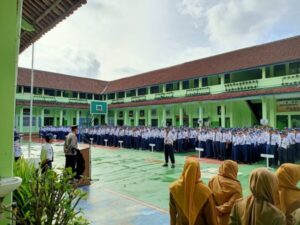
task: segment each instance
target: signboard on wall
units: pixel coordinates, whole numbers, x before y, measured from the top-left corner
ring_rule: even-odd
[[[90,106],[90,110],[91,114],[92,114],[96,115],[107,114],[107,103],[103,101],[91,101]]]
[[[287,99],[285,100],[278,100],[277,103],[277,112],[299,112],[300,110],[300,99]]]

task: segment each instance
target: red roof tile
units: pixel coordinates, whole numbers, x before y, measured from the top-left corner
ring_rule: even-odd
[[[193,61],[174,66],[153,71],[117,80],[110,82],[110,83],[106,91],[107,93],[152,85],[163,83],[167,83],[171,81],[176,81],[205,76],[226,73],[234,71],[253,68],[271,64],[279,63],[294,60],[300,59],[300,36],[294,37],[269,43],[252,47],[242,49],[214,56]]]
[[[89,93],[101,93],[107,84],[107,82],[99,80],[79,77],[66,75],[61,74],[57,73],[35,70],[34,73],[34,87],[54,89],[62,90],[75,91]],[[24,68],[19,68],[18,73],[18,79],[17,84],[23,86],[30,86],[31,76],[31,70]]]
[[[223,93],[211,95],[195,96],[189,97],[177,98],[158,100],[145,101],[141,102],[136,102],[120,104],[111,104],[109,105],[109,109],[121,108],[134,107],[143,106],[156,105],[171,104],[184,103],[196,101],[222,100],[227,99],[240,98],[261,95],[266,95],[279,94],[296,92],[300,92],[300,87],[281,87],[279,88],[264,89],[239,92],[233,92]]]

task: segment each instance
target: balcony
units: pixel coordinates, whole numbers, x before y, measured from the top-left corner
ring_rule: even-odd
[[[257,89],[258,87],[258,80],[250,80],[248,81],[244,81],[231,83],[225,84],[225,91],[228,92],[243,91]]]

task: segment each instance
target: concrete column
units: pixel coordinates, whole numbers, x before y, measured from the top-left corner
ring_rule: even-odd
[[[19,132],[23,132],[23,107],[20,107],[20,119]]]
[[[128,110],[124,110],[124,125],[127,126],[128,124]]]
[[[135,117],[134,122],[135,126],[138,126],[138,121],[139,117],[138,112],[140,111],[136,109],[135,112]]]
[[[190,129],[193,125],[192,119],[193,115],[192,116],[191,110],[192,106],[189,106],[188,109],[189,123],[189,125]]]
[[[269,111],[269,119],[270,117],[269,125],[275,128],[276,126],[276,109],[277,111],[276,106],[276,100],[277,99],[273,98],[271,100],[270,98]]]
[[[183,89],[183,85],[182,81],[179,81],[179,90],[182,90]]]
[[[24,91],[24,86],[21,86],[21,92],[23,95]]]
[[[199,78],[199,88],[202,87],[202,78],[203,77]]]
[[[166,85],[164,84],[162,84],[163,90],[162,92],[164,92],[162,93],[166,92]]]
[[[200,104],[198,110],[198,117],[199,119],[203,119],[203,107],[201,103]]]
[[[261,68],[262,72],[262,79],[266,79],[266,67],[263,67]]]
[[[80,125],[80,112],[78,109],[76,112],[76,125]]]
[[[268,106],[267,102],[267,99],[266,98],[262,98],[262,119],[268,119],[267,112],[268,114],[267,106],[268,108],[267,104]]]
[[[291,128],[292,126],[292,124],[291,115],[288,115],[288,128]]]
[[[225,105],[224,102],[221,106],[221,127],[225,128]]]
[[[44,112],[44,108],[42,108],[41,111],[41,127],[45,126],[44,125],[44,117],[45,119]]]
[[[234,107],[233,106],[233,102],[230,102],[230,127],[233,128],[234,127],[233,124],[233,113]]]
[[[117,110],[114,110],[114,126],[117,126]]]
[[[183,109],[182,105],[178,106],[180,107],[179,110],[179,126],[183,126]]]
[[[44,96],[45,95],[44,88],[42,88],[42,96]]]
[[[105,124],[108,125],[108,111],[105,115]]]
[[[165,126],[166,126],[166,110],[164,106],[162,106],[162,117],[160,122],[162,127]]]
[[[60,110],[60,115],[59,126],[63,126],[63,110]]]
[[[1,31],[0,54],[0,60],[1,64],[0,69],[0,75],[1,79],[0,86],[0,102],[5,104],[0,109],[0,122],[1,126],[0,133],[0,177],[13,177],[13,169],[14,153],[13,149],[14,143],[14,122],[16,101],[15,101],[17,77],[17,68],[19,51],[20,31],[21,24],[22,0],[6,0],[0,2],[0,23]],[[1,215],[0,216],[0,224],[3,225],[11,224],[10,216],[10,214],[6,213]],[[5,197],[3,204],[10,205],[12,200],[12,195],[11,193]]]
[[[147,123],[148,121],[148,126],[151,126],[151,119],[152,121],[151,114],[151,108],[148,108],[147,113],[148,119]]]
[[[289,73],[289,63],[286,63],[285,66],[285,74],[288,75]]]
[[[224,85],[225,83],[225,75],[223,74],[220,75],[221,81],[221,85]]]

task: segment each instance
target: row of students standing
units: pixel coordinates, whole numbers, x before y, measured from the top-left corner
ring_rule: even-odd
[[[295,160],[300,159],[300,129],[286,129],[282,131],[269,128],[261,127],[237,129],[211,128],[194,129],[184,127],[178,128],[170,127],[170,131],[175,137],[173,148],[175,152],[182,152],[195,151],[195,147],[203,148],[202,157],[212,158],[222,160],[228,159],[249,164],[254,163],[262,159],[260,154],[270,154],[274,155],[274,159],[270,159],[270,165],[273,166],[287,162],[293,163]],[[119,146],[119,141],[123,141],[123,147],[137,149],[150,150],[149,144],[155,144],[154,150],[159,151],[163,151],[164,147],[164,129],[153,127],[134,127],[112,126],[99,126],[84,129],[80,132],[84,137],[84,141],[89,143],[91,138],[93,138],[93,142],[99,145]],[[59,129],[52,127],[46,127],[41,133],[49,131],[65,132],[69,129]]]

